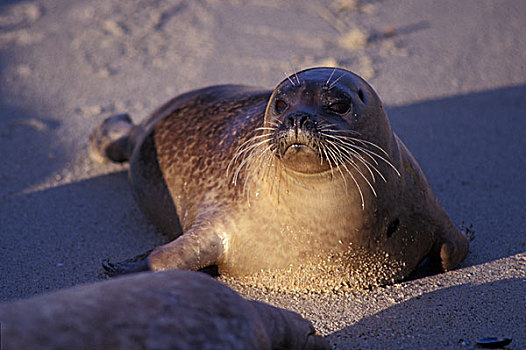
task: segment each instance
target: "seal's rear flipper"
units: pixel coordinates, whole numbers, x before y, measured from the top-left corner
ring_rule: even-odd
[[[94,129],[89,138],[89,152],[91,158],[99,162],[105,162],[109,160],[115,162],[124,162],[129,160],[134,145],[130,136],[134,127],[131,119],[128,114],[119,114],[105,119],[101,125]]]

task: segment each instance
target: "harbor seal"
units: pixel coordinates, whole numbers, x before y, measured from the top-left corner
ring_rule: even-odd
[[[284,80],[272,91],[236,85],[217,86],[186,93],[171,100],[140,125],[134,125],[126,114],[110,118],[91,134],[90,150],[95,157],[117,161],[130,161],[129,173],[132,190],[141,209],[161,231],[173,235],[176,239],[144,256],[119,263],[105,262],[104,266],[110,275],[145,270],[191,269],[196,270],[216,264],[221,274],[238,278],[251,277],[269,287],[309,289],[376,286],[395,282],[408,276],[426,255],[443,270],[450,270],[463,260],[468,250],[468,240],[452,223],[413,156],[393,131],[379,97],[368,83],[350,71],[333,68],[313,68],[296,73]]]
[[[274,307],[261,302],[246,300],[225,285],[203,273],[187,271],[167,271],[159,273],[143,273],[77,287],[24,300],[0,305],[0,320],[2,327],[2,345],[7,349],[311,349],[331,349],[325,339],[315,333],[312,324],[294,312]]]

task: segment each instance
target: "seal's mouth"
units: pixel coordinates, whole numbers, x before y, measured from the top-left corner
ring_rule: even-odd
[[[316,144],[319,143],[319,139],[315,131],[309,130],[287,128],[287,129],[278,130],[275,136],[275,141],[278,157],[283,157],[296,155],[302,153],[310,153],[314,155],[318,155]]]
[[[315,145],[319,138],[318,131],[315,123],[312,122],[313,116],[303,113],[294,113],[287,116],[284,119],[275,130],[274,139],[278,156],[283,156],[290,152],[295,153],[300,153],[306,151],[315,151]]]
[[[320,147],[315,146],[321,142],[315,130],[309,130],[285,129],[278,133],[276,139],[277,156],[287,168],[298,172],[307,173],[318,173],[324,171],[328,167],[327,163],[323,161],[323,156],[319,153]]]
[[[306,152],[310,151],[312,152],[314,151],[312,148],[305,144],[304,143],[294,142],[285,147],[284,154],[288,153],[289,152],[295,152],[297,153],[302,152]]]
[[[275,128],[273,132],[273,145],[274,153],[284,166],[289,169],[297,172],[310,174],[323,172],[330,168],[330,164],[326,160],[324,156],[323,150],[327,148],[320,132],[320,121],[322,117],[318,115],[300,111],[294,111],[284,116],[275,122]]]

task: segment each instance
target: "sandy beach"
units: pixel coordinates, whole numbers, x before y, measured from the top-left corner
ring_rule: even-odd
[[[313,322],[337,349],[408,349],[475,348],[476,339],[492,336],[513,338],[509,349],[526,349],[526,296],[526,1],[445,0],[321,1],[236,0],[170,1],[69,0],[7,1],[0,4],[0,301],[7,302],[103,279],[100,262],[107,257],[120,261],[164,243],[166,238],[155,231],[136,206],[128,187],[126,165],[98,164],[89,158],[87,150],[88,133],[108,115],[127,112],[138,122],[174,95],[208,85],[233,83],[272,88],[294,71],[315,66],[337,66],[353,70],[371,83],[385,103],[393,128],[416,157],[455,225],[472,226],[476,234],[467,257],[455,271],[415,279],[380,288],[341,293],[282,293],[235,286],[244,296],[296,311]]]

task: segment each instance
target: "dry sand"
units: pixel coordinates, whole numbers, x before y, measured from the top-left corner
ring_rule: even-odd
[[[476,339],[486,336],[506,336],[514,339],[509,348],[526,349],[526,87],[526,3],[522,1],[420,1],[243,1],[170,1],[69,0],[5,1],[0,2],[0,300],[8,301],[102,279],[100,263],[103,258],[125,259],[164,242],[140,213],[128,190],[125,166],[95,164],[87,157],[87,133],[108,114],[128,111],[137,122],[174,94],[211,84],[236,83],[273,87],[291,71],[316,65],[338,65],[354,70],[369,80],[386,104],[393,126],[420,163],[455,223],[472,224],[477,234],[467,258],[457,270],[376,289],[343,294],[288,294],[242,289],[242,294],[302,313],[338,348],[474,348]]]

